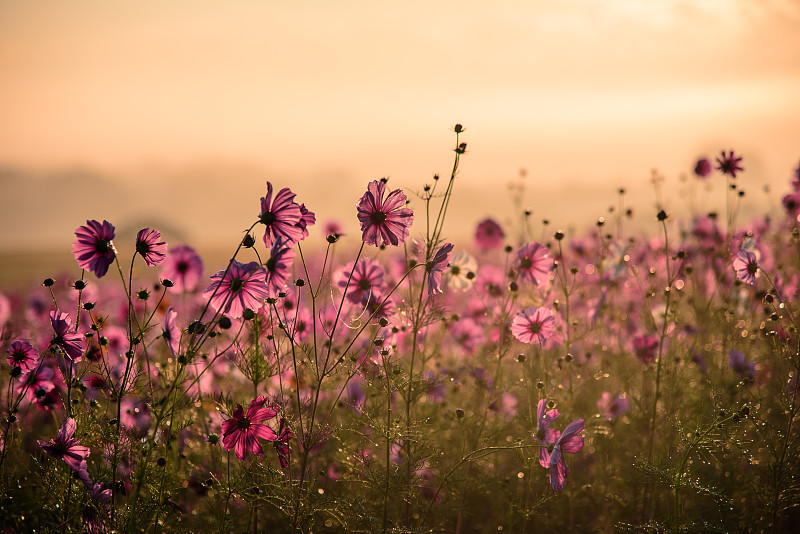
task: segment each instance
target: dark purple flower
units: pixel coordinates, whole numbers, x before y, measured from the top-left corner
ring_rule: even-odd
[[[7,362],[12,368],[19,367],[22,372],[28,372],[33,368],[38,357],[38,351],[26,341],[22,340],[18,340],[13,342],[12,342],[8,350],[9,356],[7,358]]]
[[[759,269],[757,255],[753,252],[746,250],[740,250],[737,255],[737,257],[733,262],[733,267],[736,272],[738,279],[744,283],[753,285],[758,277],[759,275]]]
[[[63,459],[68,466],[75,471],[80,471],[81,464],[90,454],[90,448],[79,445],[80,442],[74,438],[76,427],[76,421],[72,418],[68,418],[58,432],[56,438],[51,439],[49,443],[41,440],[37,440],[39,445],[44,449],[47,454],[57,459]]]
[[[264,301],[269,295],[269,289],[266,281],[267,271],[256,262],[252,262],[245,264],[233,260],[227,270],[222,270],[211,276],[213,281],[204,293],[214,308],[234,318],[240,318],[246,308],[256,311],[262,307]]]
[[[500,225],[491,218],[487,218],[479,223],[476,230],[475,239],[476,245],[480,248],[486,251],[498,249],[503,246],[505,235]]]
[[[153,266],[160,263],[165,260],[167,249],[167,245],[165,241],[160,241],[162,238],[161,233],[154,229],[147,228],[140,230],[137,234],[135,250],[144,260],[148,266]]]
[[[566,480],[569,473],[569,469],[564,460],[563,453],[576,453],[582,450],[584,443],[584,437],[575,435],[584,429],[584,419],[578,419],[571,422],[560,435],[556,441],[549,458],[550,480],[554,495],[565,488]]]
[[[101,223],[95,220],[87,220],[87,225],[79,227],[75,230],[76,240],[73,244],[72,252],[81,268],[92,271],[99,278],[105,275],[109,267],[114,261],[116,254],[116,250],[112,241],[115,236],[115,229],[113,225],[105,220]]]
[[[270,427],[262,423],[275,417],[277,412],[273,409],[265,406],[266,400],[263,396],[259,396],[250,403],[246,413],[239,403],[235,409],[232,418],[227,420],[222,423],[223,438],[222,443],[226,450],[234,449],[237,458],[243,462],[248,452],[260,457],[264,453],[258,438],[270,441],[274,441],[278,435]]]
[[[58,310],[50,311],[50,319],[55,335],[51,341],[51,346],[58,346],[65,352],[67,357],[75,364],[81,360],[84,350],[84,338],[80,333],[73,331],[70,319],[69,314],[59,312]]]
[[[266,281],[268,288],[269,297],[277,297],[278,293],[285,291],[287,282],[291,275],[291,269],[295,255],[292,247],[292,243],[286,244],[280,240],[276,240],[272,245],[270,253],[270,257],[264,265],[266,272]]]
[[[405,241],[409,234],[409,229],[413,222],[413,213],[411,209],[405,207],[406,195],[399,189],[389,193],[385,200],[386,185],[381,181],[373,181],[368,186],[367,192],[362,196],[357,205],[358,218],[361,224],[362,240],[365,244],[379,246],[391,245],[396,246]]]
[[[289,455],[291,450],[288,444],[289,441],[294,435],[286,423],[285,419],[281,418],[277,437],[273,443],[279,459],[280,468],[283,470],[289,465]]]
[[[426,266],[428,289],[428,296],[444,292],[441,288],[442,278],[443,271],[448,267],[452,255],[453,245],[450,243],[445,243],[435,254],[430,263]]]
[[[535,242],[524,245],[518,252],[519,262],[516,267],[521,280],[526,280],[534,283],[534,285],[539,286],[547,282],[549,279],[554,263],[550,257],[548,249],[540,243]]]
[[[261,198],[261,210],[259,214],[259,221],[266,226],[265,233],[263,239],[266,246],[271,247],[277,239],[291,245],[303,239],[305,228],[310,219],[303,220],[303,213],[299,205],[293,201],[296,194],[291,192],[289,188],[283,188],[273,197],[273,185],[267,181],[267,195]]]
[[[740,155],[738,158],[732,150],[727,153],[723,150],[720,155],[716,159],[717,164],[716,169],[727,175],[731,176],[732,178],[736,178],[736,173],[744,169],[739,165],[743,158]]]
[[[196,287],[201,278],[203,271],[203,263],[200,257],[192,247],[185,245],[180,245],[172,247],[161,265],[161,278],[172,280],[175,290],[180,291],[193,291]]]
[[[713,168],[711,162],[707,158],[703,157],[697,160],[694,170],[694,173],[698,178],[703,179],[707,177],[712,172]]]

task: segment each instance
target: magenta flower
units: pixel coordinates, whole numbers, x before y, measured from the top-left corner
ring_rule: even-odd
[[[259,214],[259,221],[266,226],[265,233],[263,239],[266,246],[271,247],[276,240],[283,241],[290,246],[303,239],[305,226],[311,219],[307,219],[302,224],[303,214],[300,206],[294,202],[295,193],[291,192],[289,188],[283,188],[273,197],[273,185],[267,181],[267,195],[261,198],[261,210]]]
[[[76,421],[72,418],[68,418],[58,432],[56,438],[52,439],[48,442],[37,440],[38,444],[44,449],[47,454],[57,459],[63,459],[66,464],[73,470],[77,472],[81,470],[81,463],[87,458],[90,454],[90,448],[79,445],[80,442],[74,438],[76,427]]]
[[[52,368],[47,365],[35,366],[24,375],[17,389],[22,393],[26,392],[30,401],[38,401],[42,399],[55,389],[55,374]]]
[[[227,270],[222,270],[211,276],[213,281],[203,294],[209,299],[212,306],[217,310],[236,318],[241,318],[244,310],[248,308],[254,311],[260,309],[263,304],[263,300],[269,297],[269,289],[266,281],[267,271],[256,262],[244,264],[234,260]]]
[[[260,457],[264,453],[258,438],[268,441],[274,441],[277,437],[275,431],[265,424],[259,424],[274,418],[278,414],[275,410],[265,406],[267,399],[260,395],[249,404],[246,414],[239,403],[235,409],[232,418],[222,422],[223,446],[226,450],[234,449],[237,458],[243,462],[248,452]]]
[[[660,338],[654,336],[650,336],[643,334],[634,337],[632,341],[633,346],[636,357],[645,365],[655,361]]]
[[[426,267],[428,287],[428,296],[443,292],[441,287],[443,271],[448,267],[452,255],[453,245],[450,243],[444,243],[435,254],[433,258]]]
[[[740,156],[737,158],[732,150],[727,153],[723,150],[720,155],[716,159],[717,164],[716,169],[727,175],[731,176],[732,178],[736,178],[736,173],[744,169],[738,164],[744,159]]]
[[[287,282],[291,275],[291,269],[295,255],[292,247],[293,243],[285,244],[282,240],[277,240],[273,243],[270,254],[270,257],[264,265],[267,277],[268,293],[268,297],[277,297],[278,293],[282,292],[286,290]]]
[[[181,331],[176,324],[178,313],[171,306],[166,313],[164,325],[162,333],[162,337],[166,340],[172,354],[174,356],[178,353],[181,334]]]
[[[559,411],[554,408],[547,411],[547,399],[541,399],[538,404],[537,409],[537,427],[534,436],[539,443],[540,447],[539,452],[539,462],[542,467],[549,467],[550,457],[550,453],[549,446],[555,443],[559,437],[559,433],[554,429],[548,428],[560,415]]]
[[[289,440],[295,435],[293,433],[289,428],[284,418],[281,418],[277,437],[274,441],[273,444],[276,450],[279,460],[280,467],[283,471],[288,466],[289,462],[289,455],[291,451],[290,447],[288,445]]]
[[[12,342],[7,352],[11,356],[7,357],[7,362],[12,368],[19,367],[22,372],[28,372],[33,368],[38,357],[38,351],[26,341],[22,340],[18,340],[13,342]]]
[[[757,257],[755,253],[744,249],[739,251],[737,257],[733,263],[733,267],[736,272],[738,279],[744,283],[753,285],[758,277],[759,275],[759,269]]]
[[[368,186],[367,192],[362,196],[357,205],[358,218],[361,224],[362,240],[365,244],[379,246],[391,245],[396,246],[405,241],[409,234],[409,228],[413,222],[413,213],[411,209],[405,207],[406,195],[399,189],[389,193],[385,200],[386,184],[381,181],[373,181]]]
[[[629,402],[627,397],[617,394],[613,395],[609,392],[603,392],[601,398],[597,401],[597,406],[600,412],[605,412],[605,416],[609,421],[620,416],[629,409]]]
[[[160,241],[162,238],[161,233],[154,229],[147,228],[140,230],[137,234],[135,250],[144,260],[148,266],[153,266],[162,262],[166,258],[167,245],[165,241]]]
[[[553,267],[553,261],[550,257],[548,249],[540,243],[535,242],[524,245],[518,252],[519,262],[517,265],[517,270],[521,279],[533,282],[535,286],[540,286],[549,280],[550,273]]]
[[[531,344],[544,342],[547,339],[555,332],[555,319],[550,309],[529,306],[525,311],[516,315],[512,321],[511,330],[512,334],[521,342]]]
[[[703,157],[697,160],[694,170],[694,174],[701,179],[705,179],[712,172],[713,168],[711,162],[707,158]]]
[[[161,265],[161,277],[172,281],[177,291],[193,291],[197,286],[203,273],[203,263],[200,257],[192,247],[185,245],[180,245],[172,247]]]
[[[87,220],[87,225],[79,227],[75,230],[76,240],[73,244],[72,252],[75,256],[79,266],[83,269],[92,271],[99,278],[105,275],[109,267],[114,261],[116,254],[116,250],[112,241],[115,236],[115,227],[105,219],[102,224],[95,220]]]
[[[791,217],[796,218],[800,215],[800,191],[796,191],[785,195],[782,199],[782,203],[786,211]]]
[[[504,239],[505,235],[500,225],[491,218],[487,218],[478,224],[476,231],[475,238],[476,245],[480,248],[486,251],[498,249],[502,247],[504,243]]]
[[[366,305],[383,287],[385,270],[375,259],[363,258],[356,263],[350,262],[335,273],[333,282],[342,292],[347,291],[346,299],[356,305]]]
[[[560,435],[556,441],[549,458],[550,480],[554,495],[565,488],[566,480],[569,473],[569,469],[564,460],[563,453],[569,453],[573,454],[581,451],[584,444],[584,437],[575,435],[584,429],[584,419],[578,419],[571,422]]]
[[[50,319],[55,335],[51,341],[51,346],[57,346],[61,348],[69,359],[74,363],[80,362],[84,351],[84,338],[80,333],[73,331],[70,319],[69,314],[59,312],[58,310],[50,311]]]
[[[308,227],[314,225],[316,222],[316,218],[315,214],[306,208],[305,204],[301,204],[300,206],[301,216],[301,220],[297,223],[297,227],[301,229],[302,235],[301,240],[306,239],[309,235]]]

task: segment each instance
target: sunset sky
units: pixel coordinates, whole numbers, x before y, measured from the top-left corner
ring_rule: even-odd
[[[646,211],[655,201],[649,175],[655,167],[668,179],[664,202],[675,210],[684,201],[677,192],[680,175],[690,173],[696,158],[732,148],[745,157],[742,181],[753,207],[775,206],[800,158],[800,0],[579,0],[344,2],[316,1],[0,1],[0,244],[0,252],[51,246],[70,250],[74,228],[90,218],[110,220],[120,228],[163,225],[178,239],[203,244],[233,243],[256,216],[266,181],[293,188],[321,222],[334,216],[356,235],[355,202],[372,179],[390,175],[392,186],[418,191],[434,172],[449,173],[455,122],[465,124],[468,147],[453,208],[454,234],[463,236],[472,223],[490,214],[502,220],[512,206],[507,186],[526,168],[524,205],[564,226],[601,215],[623,185]]]

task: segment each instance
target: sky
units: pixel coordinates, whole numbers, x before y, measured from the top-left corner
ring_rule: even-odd
[[[75,228],[89,219],[110,219],[126,236],[145,226],[161,227],[170,238],[202,246],[233,244],[256,217],[267,182],[292,189],[324,221],[338,218],[351,235],[359,234],[354,207],[369,181],[385,176],[412,196],[436,173],[447,175],[452,164],[453,124],[463,123],[468,150],[462,162],[448,230],[456,238],[466,239],[477,221],[489,215],[509,224],[516,206],[530,207],[534,218],[565,227],[586,224],[617,202],[616,189],[624,186],[647,224],[656,202],[650,175],[655,167],[665,178],[660,202],[673,211],[695,203],[710,210],[724,195],[721,179],[698,187],[685,181],[697,158],[732,149],[744,157],[742,181],[752,213],[775,208],[800,157],[800,0],[585,0],[344,2],[210,1],[0,1],[0,240],[0,253],[39,249],[70,250]]]

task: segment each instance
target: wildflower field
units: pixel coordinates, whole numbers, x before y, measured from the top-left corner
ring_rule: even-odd
[[[448,205],[459,189],[459,167],[467,153],[464,128],[456,124],[453,172],[414,185],[375,179],[352,202],[361,233],[344,235],[336,224],[322,224],[287,184],[266,183],[265,196],[243,211],[242,235],[231,235],[230,262],[208,266],[189,243],[165,243],[158,229],[143,228],[132,243],[116,241],[113,222],[90,219],[75,231],[73,278],[48,278],[39,285],[0,292],[0,347],[5,357],[0,380],[0,523],[6,532],[405,532],[792,532],[800,528],[800,438],[798,414],[800,239],[800,170],[789,161],[782,208],[752,221],[739,220],[747,160],[732,150],[697,162],[693,180],[721,182],[725,210],[677,220],[665,208],[653,210],[649,234],[629,229],[625,192],[619,191],[619,207],[588,229],[567,232],[544,225],[536,237],[524,212],[519,227],[505,227],[492,217],[474,221],[471,244],[448,241]]]

